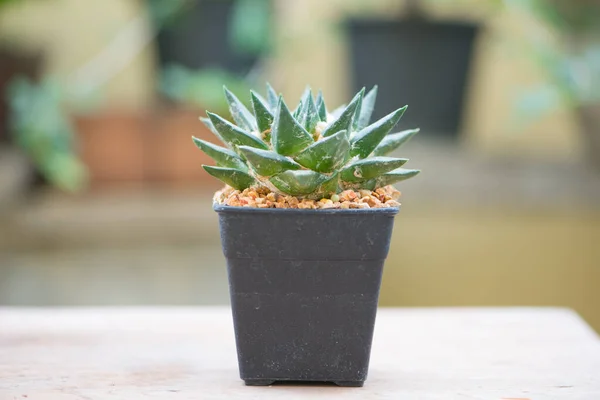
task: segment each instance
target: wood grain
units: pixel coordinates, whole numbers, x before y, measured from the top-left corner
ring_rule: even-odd
[[[0,308],[0,399],[139,399],[143,398],[178,399],[297,399],[318,398],[371,399],[548,399],[591,400],[600,399],[600,339],[575,313],[565,309],[548,308],[422,309],[379,309],[369,376],[364,388],[342,388],[326,385],[276,385],[269,387],[245,387],[238,375],[231,316],[228,308],[161,308],[82,308],[62,309]]]

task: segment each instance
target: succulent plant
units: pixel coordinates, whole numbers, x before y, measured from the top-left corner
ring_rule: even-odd
[[[385,156],[418,133],[418,128],[390,134],[408,106],[398,109],[375,122],[370,123],[377,92],[376,85],[366,95],[364,87],[348,104],[328,113],[321,91],[315,99],[310,89],[306,89],[296,109],[292,111],[268,83],[266,99],[251,90],[252,114],[235,95],[224,87],[225,94],[234,123],[210,112],[201,120],[227,147],[222,147],[194,137],[195,144],[216,162],[217,166],[202,166],[208,173],[234,188],[242,190],[251,186],[265,186],[276,192],[300,197],[323,198],[347,189],[365,189],[372,190],[416,176],[421,171],[400,168],[408,159]]]

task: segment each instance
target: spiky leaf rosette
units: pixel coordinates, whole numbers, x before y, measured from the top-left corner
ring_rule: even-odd
[[[207,112],[208,118],[200,118],[226,147],[222,147],[199,139],[194,138],[194,143],[216,162],[217,166],[203,166],[208,173],[232,187],[241,190],[253,186],[265,186],[278,193],[301,197],[323,198],[347,189],[365,189],[372,190],[402,181],[416,175],[421,171],[401,168],[408,160],[386,156],[415,135],[419,129],[391,133],[408,106],[398,109],[374,122],[370,122],[378,90],[376,86],[365,94],[364,88],[346,105],[328,113],[321,91],[315,98],[310,88],[306,89],[297,107],[291,111],[283,98],[268,84],[266,99],[256,92],[251,92],[250,101],[251,109],[225,88],[225,94],[234,123],[215,114]]]

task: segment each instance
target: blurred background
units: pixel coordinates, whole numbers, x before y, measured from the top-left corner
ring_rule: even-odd
[[[409,107],[397,130],[421,126],[421,133],[398,151],[424,173],[398,186],[403,195],[383,282],[381,306],[565,306],[575,309],[600,332],[600,0],[341,0],[296,2],[277,0],[0,0],[0,305],[32,306],[188,304],[228,304],[226,273],[211,196],[221,185],[199,167],[209,161],[191,144],[190,135],[216,141],[197,118],[207,109],[226,115],[222,84],[249,102],[248,88],[263,91],[267,80],[292,103],[296,103],[306,85],[323,91],[328,106],[333,109],[363,86],[379,85],[378,118],[407,103]]]

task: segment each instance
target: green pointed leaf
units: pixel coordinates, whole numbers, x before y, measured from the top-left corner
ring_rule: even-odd
[[[263,97],[260,93],[256,92],[258,91],[250,90],[251,94],[254,93],[255,96],[259,99],[266,105],[267,105],[267,107],[270,111],[270,106],[267,104],[269,104],[265,97]]]
[[[303,103],[303,108],[300,114],[299,119],[300,124],[310,133],[313,132],[319,120],[318,112],[310,90],[303,95],[302,105]]]
[[[199,117],[199,120],[212,132],[216,135],[218,136],[219,135],[211,121],[208,117]]]
[[[366,181],[354,182],[350,182],[340,181],[340,186],[342,190],[356,190],[354,191],[361,190],[374,190],[376,187],[376,179],[370,179]]]
[[[308,103],[306,111],[306,116],[304,120],[305,127],[308,132],[313,133],[319,121],[319,115],[314,100],[311,95]]]
[[[270,182],[279,190],[284,193],[296,196],[299,195],[306,195],[314,192],[321,184],[327,180],[327,177],[316,172],[305,170],[300,170],[296,171],[286,171],[274,176],[270,178]]]
[[[357,128],[359,116],[362,108],[362,106],[364,95],[360,97],[353,116],[351,127],[349,134],[350,135],[357,131]]]
[[[300,115],[303,109],[303,105],[302,100],[298,105],[296,109],[294,110],[292,114],[294,119],[299,122],[300,122]]]
[[[375,190],[376,186],[376,179],[372,179],[365,182],[361,182],[361,189],[371,190]]]
[[[384,174],[380,176],[376,179],[377,181],[377,186],[381,187],[393,184],[413,177],[420,173],[420,170],[405,169],[400,168]]]
[[[364,97],[360,111],[357,115],[358,118],[355,119],[356,124],[354,130],[359,131],[368,126],[373,112],[377,95],[378,87],[376,84]]]
[[[341,180],[348,182],[358,182],[368,180],[377,177],[400,167],[408,161],[407,159],[403,159],[388,157],[370,157],[372,158],[363,159],[355,161],[346,167],[341,172]]]
[[[242,102],[230,91],[224,86],[224,90],[226,99],[228,103],[230,112],[233,119],[239,127],[247,131],[256,131],[257,129],[256,121],[254,117]]]
[[[301,96],[300,100],[296,108],[293,112],[294,117],[298,122],[302,124],[301,122],[301,118],[305,108],[306,104],[305,104],[310,94],[310,88],[308,85],[303,92]]]
[[[197,147],[214,160],[218,166],[237,169],[243,171],[247,171],[247,167],[243,160],[234,152],[232,150],[224,148],[203,140],[193,137],[192,138]]]
[[[378,145],[394,127],[398,122],[406,110],[407,105],[391,113],[372,124],[359,131],[351,140],[352,144],[351,156],[357,155],[361,158],[367,157]]]
[[[230,145],[239,153],[236,146],[244,145],[264,149],[268,149],[268,147],[265,143],[255,136],[243,130],[217,115],[209,112],[207,113],[212,123],[225,142]]]
[[[312,92],[310,86],[307,85],[302,93],[300,101],[305,104],[308,99],[310,95],[311,96],[312,96]]]
[[[329,196],[338,192],[340,187],[339,186],[339,176],[338,172],[335,172],[320,185],[309,197],[313,199],[320,199],[325,197],[329,197]]]
[[[270,129],[273,122],[273,114],[270,112],[269,107],[265,102],[258,94],[251,90],[251,98],[254,112],[259,131],[261,133],[266,131]]]
[[[292,156],[303,150],[314,142],[312,136],[295,120],[282,98],[280,98],[277,111],[273,122],[271,134],[271,139],[273,146],[277,153],[287,156]]]
[[[245,172],[237,170],[233,168],[215,167],[203,165],[204,170],[211,175],[237,190],[243,190],[251,186],[256,183],[253,177]]]
[[[277,93],[269,83],[266,84],[267,88],[267,101],[269,105],[270,109],[273,113],[276,111],[278,104],[279,99],[279,95]]]
[[[355,111],[362,100],[364,93],[364,87],[352,100],[336,120],[331,123],[322,133],[322,137],[326,137],[338,132],[341,130],[345,130],[349,133],[352,127],[353,120]]]
[[[316,107],[318,111],[319,120],[324,122],[327,121],[327,112],[325,103],[323,95],[321,90],[319,90],[316,100]]]
[[[345,130],[316,142],[297,155],[295,159],[299,164],[305,167],[318,172],[330,172],[344,164],[348,157],[348,153],[350,149],[350,144]]]
[[[227,145],[226,141],[225,141],[215,128],[210,119],[206,117],[200,117],[199,119],[215,136],[223,143]]]
[[[246,146],[238,147],[252,167],[259,175],[267,177],[272,176],[287,170],[296,170],[302,167],[288,158],[271,151],[258,149]]]
[[[421,130],[417,128],[387,135],[379,144],[375,149],[373,153],[376,156],[380,156],[385,155],[391,152],[406,142]]]

